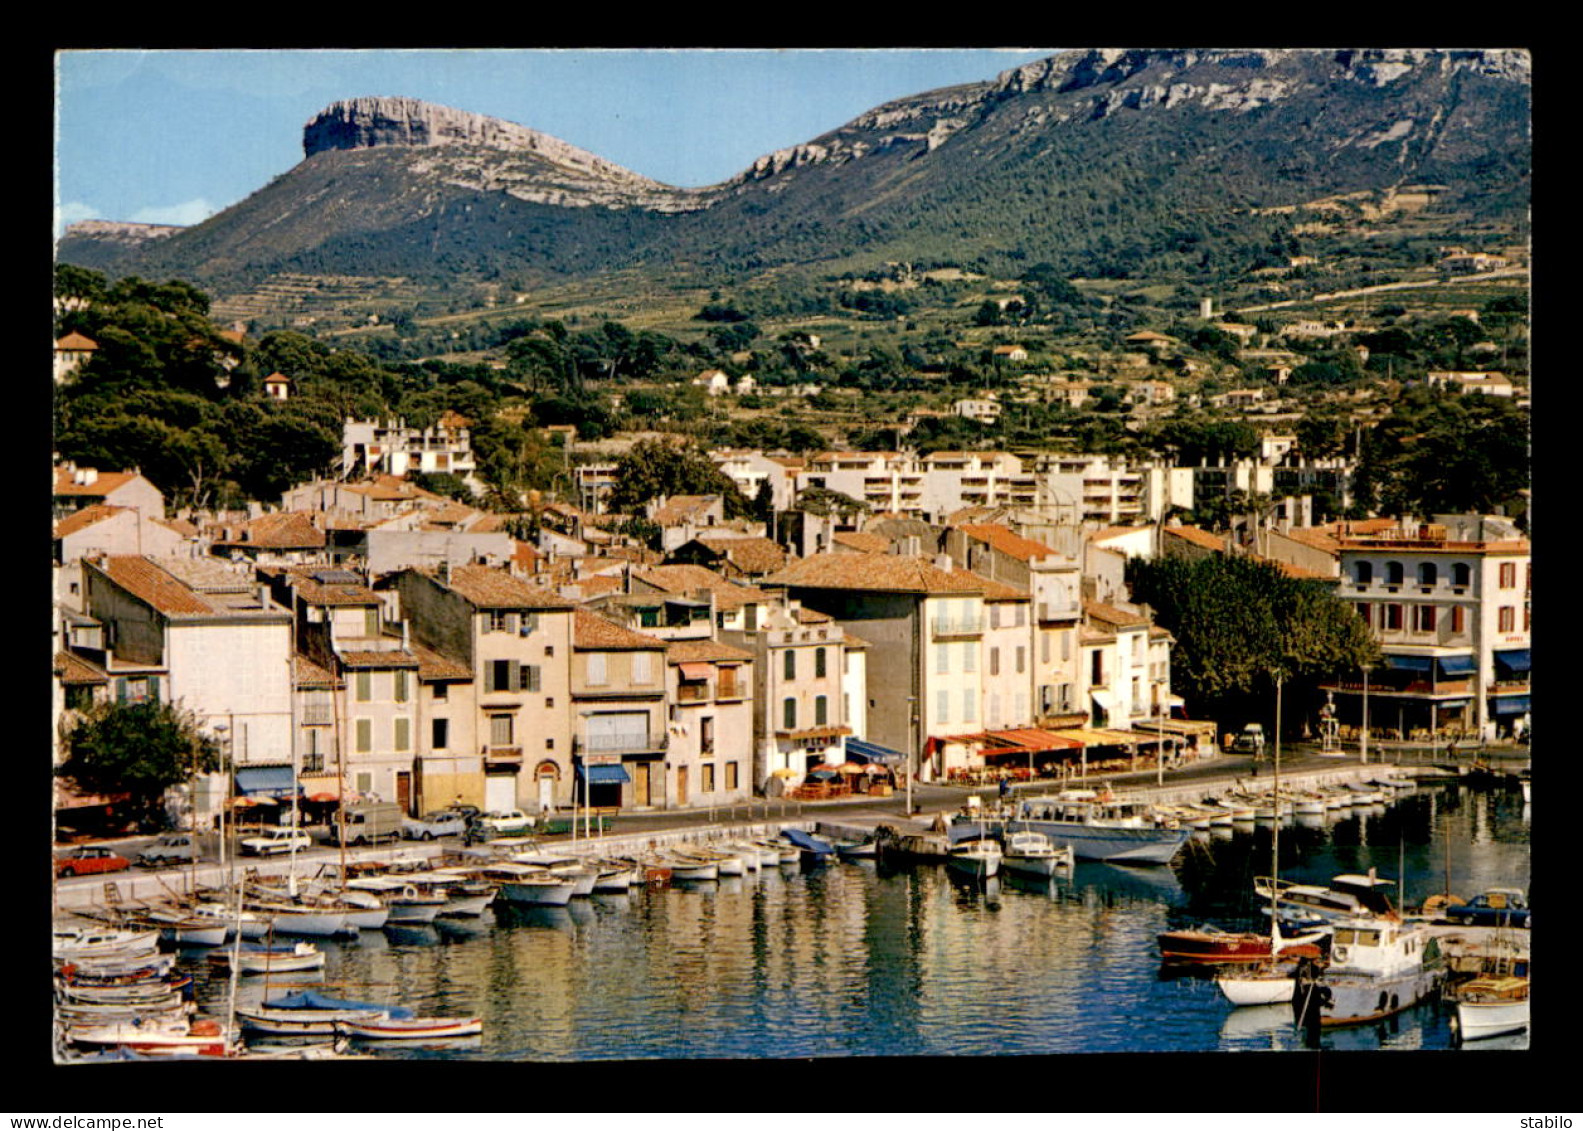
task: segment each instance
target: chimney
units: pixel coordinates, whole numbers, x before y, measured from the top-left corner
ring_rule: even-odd
[[[936,568],[944,572],[951,572],[954,567],[953,559],[947,554],[937,554],[934,558],[934,564]]]
[[[406,618],[401,621],[402,641],[402,651],[410,651],[409,621]]]
[[[261,583],[258,587],[257,595],[260,607],[267,610],[271,608],[271,603],[269,593],[269,587]]]

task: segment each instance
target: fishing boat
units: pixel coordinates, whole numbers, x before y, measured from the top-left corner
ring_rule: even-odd
[[[322,969],[326,962],[326,955],[314,944],[306,941],[278,945],[243,943],[237,947],[234,960],[238,973],[248,975],[294,973]],[[226,948],[209,955],[210,964],[222,969],[229,969],[233,963],[233,953]]]
[[[571,901],[576,885],[570,878],[558,876],[545,869],[509,862],[489,866],[480,871],[492,882],[498,885],[499,898],[508,903],[531,906],[565,906]]]
[[[593,890],[597,894],[619,894],[627,892],[641,880],[642,868],[638,861],[628,858],[603,858],[596,862],[598,874]]]
[[[237,1009],[236,1014],[244,1030],[275,1036],[312,1036],[335,1035],[337,1021],[368,1021],[412,1018],[412,1011],[404,1008],[332,997],[310,990],[266,1000],[259,1006],[249,1009]]]
[[[1001,861],[1002,868],[1011,873],[1044,877],[1052,876],[1060,869],[1073,867],[1076,856],[1070,846],[1056,847],[1046,835],[1036,832],[1024,831],[1010,834],[1006,840]]]
[[[718,861],[704,860],[671,852],[662,852],[646,861],[649,866],[663,871],[670,880],[691,881],[714,881],[721,878]]]
[[[185,1051],[200,1055],[225,1056],[230,1049],[232,1041],[218,1022],[210,1019],[193,1019],[177,1025],[163,1026],[129,1023],[69,1028],[66,1037],[73,1044],[101,1047],[122,1048],[148,1052]]]
[[[1455,998],[1455,1034],[1460,1041],[1475,1040],[1523,1031],[1530,1026],[1530,978],[1525,974],[1486,974],[1472,979],[1457,987]]]
[[[160,935],[158,930],[86,926],[55,929],[53,933],[53,955],[57,960],[70,961],[99,958],[125,959],[154,953],[158,950]]]
[[[1305,884],[1268,877],[1257,877],[1254,882],[1254,890],[1260,896],[1271,901],[1279,914],[1289,919],[1295,916],[1331,921],[1368,916],[1394,917],[1396,913],[1384,889],[1392,886],[1393,881],[1377,877],[1372,867],[1367,875],[1347,874],[1334,877],[1329,885]]]
[[[999,841],[988,837],[960,842],[952,846],[947,863],[948,867],[961,874],[976,879],[987,879],[998,874],[1002,857],[1002,851]]]
[[[1030,831],[1045,834],[1057,847],[1071,847],[1077,859],[1133,864],[1167,865],[1191,836],[1191,828],[1162,828],[1148,804],[1116,797],[1107,790],[1067,790],[1057,795],[1018,800],[1009,819],[957,815],[947,831],[952,844],[989,835]]]
[[[444,895],[433,891],[424,891],[405,877],[387,876],[374,876],[350,880],[346,885],[347,893],[362,892],[374,894],[387,910],[386,924],[431,923],[444,909],[448,901]]]
[[[178,946],[211,947],[223,945],[232,933],[232,924],[211,917],[193,914],[183,909],[155,907],[144,910],[135,915],[133,921],[147,928],[159,931],[161,938]]]
[[[856,841],[835,841],[831,843],[835,849],[839,860],[850,861],[869,859],[876,859],[878,852],[877,842],[871,837]]]
[[[477,1017],[457,1018],[429,1018],[407,1017],[403,1018],[349,1020],[336,1022],[336,1030],[341,1034],[364,1040],[425,1040],[448,1039],[482,1034],[483,1020]]]
[[[573,884],[573,897],[581,897],[591,895],[599,877],[598,869],[589,866],[579,859],[535,853],[530,851],[511,855],[508,861],[541,869]]]
[[[1297,967],[1292,1001],[1299,1023],[1340,1026],[1372,1022],[1408,1009],[1439,989],[1447,969],[1434,933],[1426,925],[1404,923],[1398,919],[1370,916],[1336,922],[1328,959],[1302,958]]]

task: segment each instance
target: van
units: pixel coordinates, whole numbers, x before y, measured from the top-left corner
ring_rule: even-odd
[[[370,802],[351,805],[344,810],[344,843],[351,845],[371,844],[383,840],[399,839],[402,834],[404,814],[399,804],[391,802]],[[342,820],[338,819],[332,822],[332,841],[343,826]]]

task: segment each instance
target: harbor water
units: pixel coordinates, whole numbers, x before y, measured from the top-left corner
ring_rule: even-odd
[[[492,908],[480,919],[363,933],[357,941],[321,942],[329,961],[317,980],[271,982],[268,993],[313,984],[337,996],[405,1005],[421,1015],[482,1016],[484,1034],[460,1044],[378,1051],[380,1057],[549,1062],[666,1059],[1277,1051],[1309,1048],[1286,1006],[1232,1009],[1211,980],[1162,968],[1156,938],[1161,931],[1208,922],[1232,929],[1265,927],[1252,880],[1270,872],[1272,828],[1264,825],[1197,833],[1168,868],[1081,864],[1041,885],[1003,876],[974,884],[939,866],[836,863],[815,870],[773,869],[716,882],[635,889],[628,895],[575,900],[567,909]],[[1420,788],[1391,804],[1282,823],[1279,840],[1282,878],[1315,883],[1370,869],[1394,879],[1405,866],[1407,904],[1446,889],[1466,897],[1492,887],[1530,887],[1529,813],[1518,791],[1451,784]],[[1449,1007],[1431,1001],[1376,1025],[1321,1033],[1324,1050],[1454,1048]],[[223,1017],[226,987],[193,955],[203,1011]],[[1463,1047],[1528,1048],[1527,1033]],[[266,990],[255,976],[243,980],[239,1001],[256,1002]]]

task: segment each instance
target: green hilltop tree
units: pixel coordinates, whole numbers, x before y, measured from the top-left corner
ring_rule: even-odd
[[[1273,713],[1275,675],[1280,672],[1295,717],[1305,702],[1315,700],[1318,680],[1350,672],[1378,660],[1378,647],[1356,613],[1320,583],[1287,577],[1273,562],[1245,556],[1216,554],[1194,560],[1177,556],[1129,560],[1126,576],[1134,599],[1154,609],[1156,622],[1177,637],[1171,664],[1172,685],[1200,714],[1215,718],[1268,717]]]
[[[143,828],[153,830],[164,826],[163,795],[168,789],[191,779],[195,774],[215,772],[221,767],[218,740],[200,731],[195,714],[172,704],[152,699],[134,703],[108,702],[92,706],[74,721],[62,735],[67,755],[55,772],[87,793],[129,793],[129,807]]]

